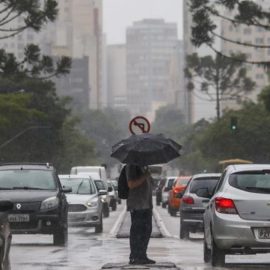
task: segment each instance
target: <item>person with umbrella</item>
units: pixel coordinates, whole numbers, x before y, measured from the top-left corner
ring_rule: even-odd
[[[147,249],[152,230],[152,211],[153,207],[152,200],[152,193],[151,176],[147,165],[165,163],[181,155],[179,153],[181,146],[172,140],[165,137],[161,134],[157,135],[145,133],[138,135],[133,135],[126,139],[121,141],[112,147],[112,152],[111,156],[117,159],[123,163],[127,164],[124,168],[129,189],[127,200],[127,210],[130,211],[131,217],[130,240],[130,264],[154,264],[155,261],[147,257]]]

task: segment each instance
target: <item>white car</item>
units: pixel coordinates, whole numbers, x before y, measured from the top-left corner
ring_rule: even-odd
[[[163,208],[166,208],[167,204],[168,204],[169,192],[172,188],[173,184],[177,177],[178,176],[169,176],[165,178],[167,179],[166,180],[165,184],[162,189],[161,198],[161,203]]]
[[[63,187],[68,187],[72,188],[72,192],[66,195],[68,203],[68,221],[69,225],[84,226],[95,227],[95,233],[101,233],[103,230],[102,205],[101,196],[104,195],[101,190],[100,193],[96,187],[93,180],[87,176],[75,175],[59,175],[60,180]]]

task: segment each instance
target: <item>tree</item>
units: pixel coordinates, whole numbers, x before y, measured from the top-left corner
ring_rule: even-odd
[[[155,120],[152,124],[152,128],[151,128],[153,133],[162,133],[167,136],[177,140],[181,137],[182,131],[184,130],[185,122],[184,116],[180,110],[176,109],[174,105],[169,105],[160,108],[156,111],[156,115]]]
[[[218,54],[231,59],[231,56],[222,52],[213,46],[214,42],[217,40],[222,40],[234,44],[245,47],[261,48],[262,49],[270,48],[269,44],[265,45],[261,45],[250,42],[241,41],[227,37],[217,32],[218,27],[215,19],[219,18],[232,24],[232,27],[237,27],[240,25],[245,25],[246,27],[250,27],[254,26],[266,31],[270,31],[270,14],[269,10],[265,8],[257,2],[252,0],[204,0],[200,1],[196,0],[189,0],[190,8],[193,20],[192,33],[192,42],[197,48],[204,44],[208,46]],[[270,62],[268,61],[252,61],[240,58],[239,61],[254,64],[269,66]]]
[[[215,101],[216,105],[217,119],[220,119],[221,113],[220,102],[226,100],[240,100],[243,94],[246,94],[254,89],[255,83],[245,75],[247,72],[245,67],[238,61],[234,59],[245,59],[244,55],[234,56],[231,58],[227,58],[217,54],[214,60],[212,56],[200,57],[195,53],[187,57],[186,77],[189,79],[189,90],[193,90],[199,84],[200,89],[210,101]]]
[[[11,38],[28,29],[38,32],[47,23],[55,21],[57,14],[57,1],[53,0],[39,1],[41,0],[0,0],[0,39],[4,39]],[[17,60],[13,54],[7,53],[2,48],[0,51],[0,76],[4,78],[7,76],[11,76],[16,80],[26,76],[36,78],[38,77],[44,79],[68,73],[71,66],[71,60],[67,57],[61,57],[54,63],[53,58],[49,56],[42,56],[39,47],[33,44],[29,44],[25,49],[24,58],[20,61]],[[21,20],[20,26],[14,26],[13,21],[17,20],[19,17]]]

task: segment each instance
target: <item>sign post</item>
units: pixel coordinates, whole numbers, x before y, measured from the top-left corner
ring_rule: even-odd
[[[143,116],[137,116],[131,120],[129,124],[129,129],[132,134],[136,134],[149,133],[151,126],[149,120]]]

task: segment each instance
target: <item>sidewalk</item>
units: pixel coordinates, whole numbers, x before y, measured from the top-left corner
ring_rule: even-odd
[[[174,263],[166,262],[160,262],[153,265],[131,265],[122,263],[118,263],[112,264],[114,263],[104,265],[102,268],[103,269],[117,270],[132,269],[144,269],[157,270],[161,269],[166,270],[166,269],[171,270],[180,270],[180,268],[177,268],[175,264]]]

